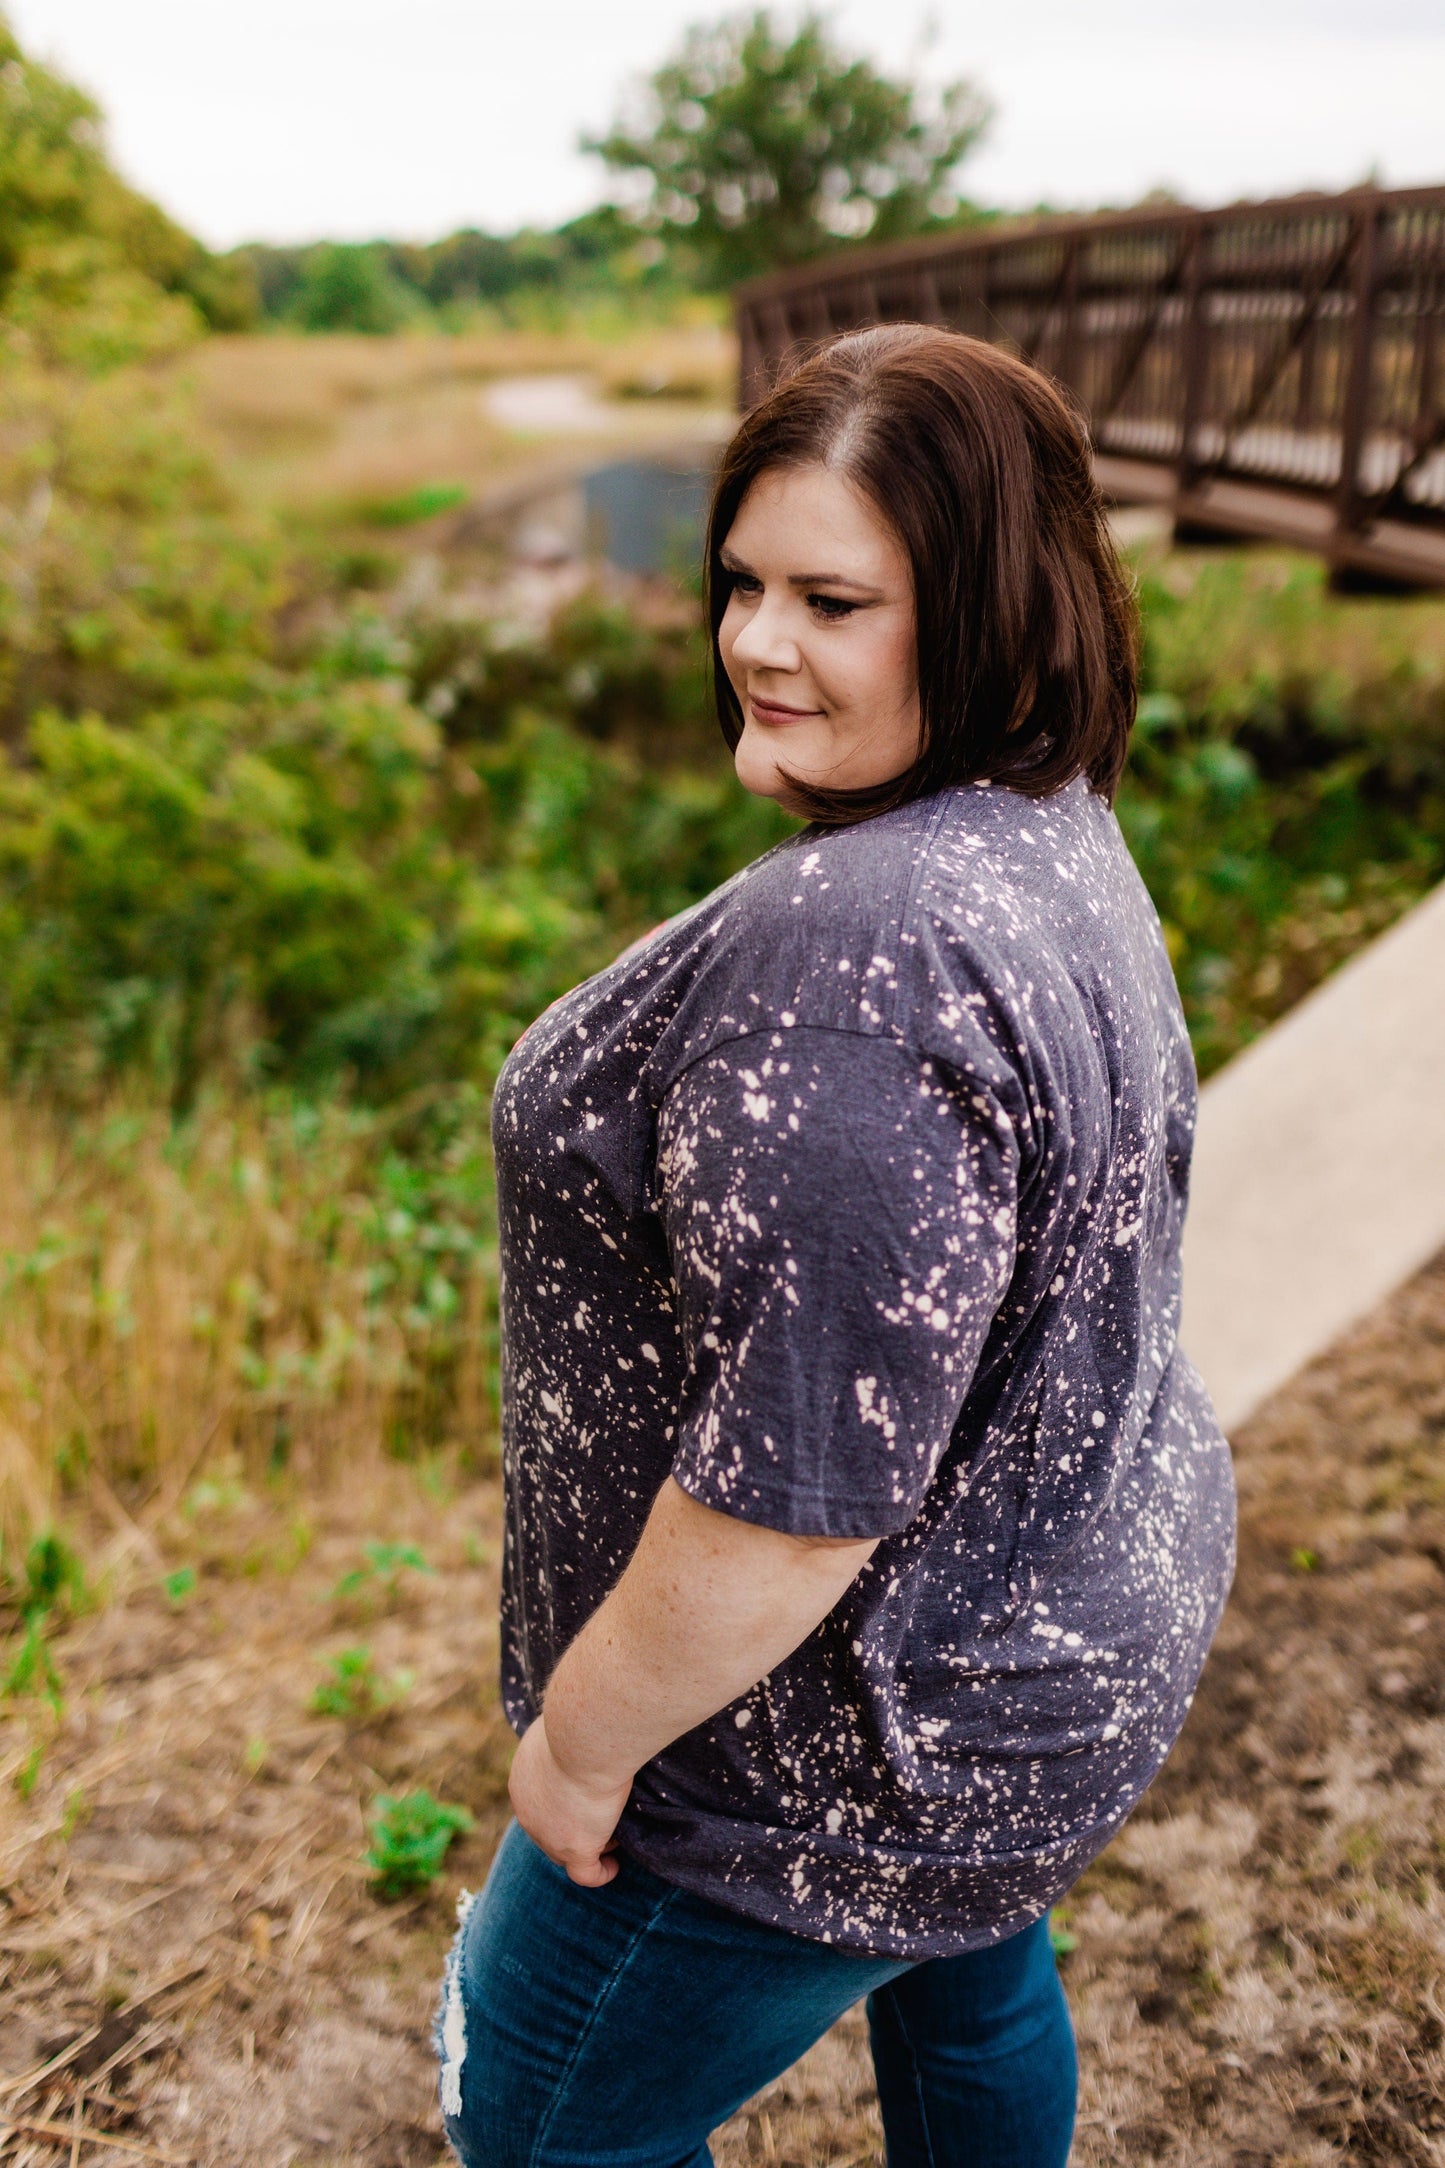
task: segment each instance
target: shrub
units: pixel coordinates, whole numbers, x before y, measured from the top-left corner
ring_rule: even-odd
[[[1445,874],[1445,610],[1435,598],[1341,602],[1327,593],[1323,568],[1311,561],[1242,553],[1177,561],[1145,578],[1145,692],[1118,808],[1126,834],[1164,924],[1202,1071],[1214,1068]]]
[[[373,245],[324,244],[307,255],[291,309],[295,321],[307,331],[348,331],[377,335],[395,331],[421,311],[420,298],[392,275],[381,249]]]

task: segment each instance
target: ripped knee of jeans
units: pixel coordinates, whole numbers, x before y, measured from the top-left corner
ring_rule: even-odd
[[[440,2101],[443,2116],[454,2118],[460,2115],[462,2103],[461,2089],[462,2073],[467,2051],[466,2018],[461,1978],[463,1945],[468,1922],[477,1894],[463,1890],[457,1904],[457,1929],[446,1961],[441,1998],[434,2029],[434,2041],[441,2064]]]

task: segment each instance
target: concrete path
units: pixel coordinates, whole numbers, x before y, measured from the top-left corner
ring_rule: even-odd
[[[1445,1245],[1445,889],[1444,884],[1214,1077],[1202,1091],[1191,1204],[1184,1246],[1183,1343],[1207,1383],[1226,1430],[1233,1430],[1267,1396]]]

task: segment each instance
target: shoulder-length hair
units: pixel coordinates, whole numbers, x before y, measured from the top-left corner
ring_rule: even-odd
[[[815,821],[848,823],[946,787],[988,779],[1037,797],[1054,792],[1080,773],[1111,804],[1123,766],[1137,698],[1138,619],[1134,591],[1110,536],[1083,423],[1059,387],[1033,367],[984,341],[920,324],[894,324],[838,337],[806,356],[741,423],[723,456],[713,494],[706,549],[705,586],[718,720],[730,748],[742,736],[743,714],[720,658],[718,635],[733,583],[719,555],[746,493],[769,470],[815,464],[831,466],[861,490],[897,534],[912,566],[921,729],[917,759],[896,778],[864,789],[823,789],[797,782],[792,797]]]

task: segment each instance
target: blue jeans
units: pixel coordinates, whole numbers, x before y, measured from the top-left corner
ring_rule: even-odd
[[[1073,2123],[1077,2072],[1072,2031],[1045,1920],[986,1950],[914,1964],[842,1951],[744,1918],[672,1886],[624,1855],[617,1878],[595,1891],[576,1885],[511,1823],[481,1895],[464,1912],[448,1969],[438,2030],[445,2129],[465,2168],[709,2168],[708,2133],[795,2061],[846,2010],[865,1995],[889,2168],[1065,2168]]]

